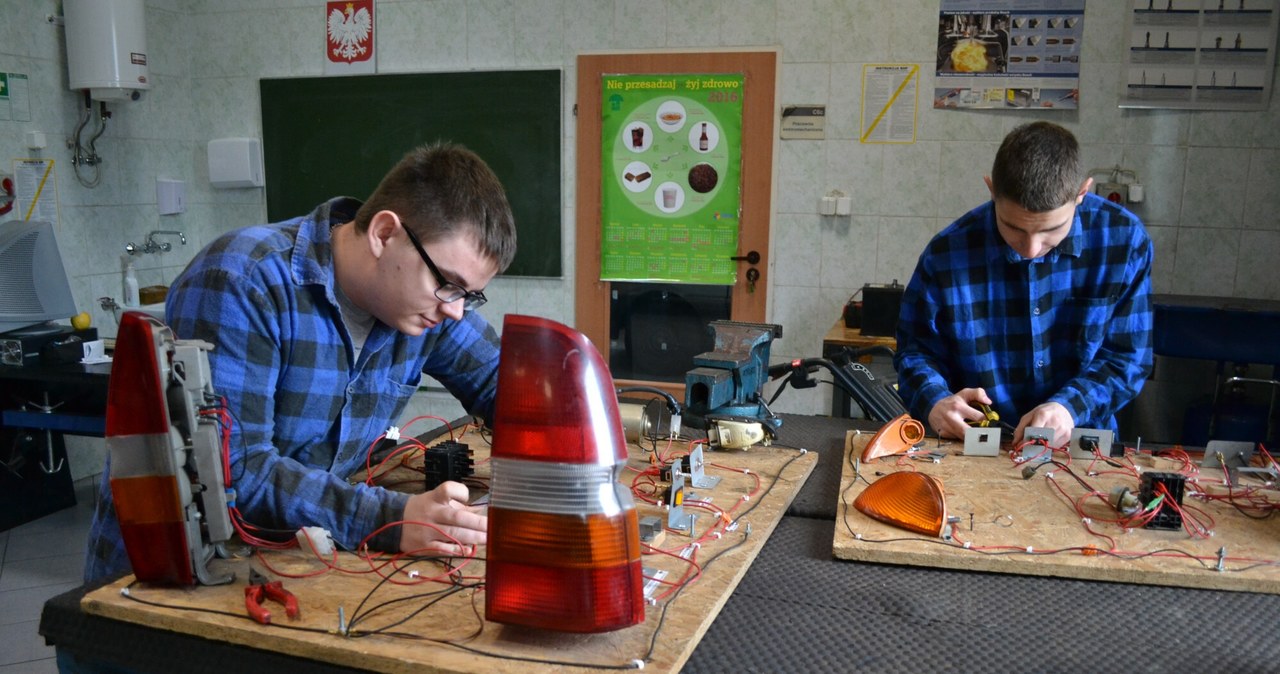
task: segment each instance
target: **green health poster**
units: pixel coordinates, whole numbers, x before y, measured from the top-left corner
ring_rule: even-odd
[[[607,75],[602,77],[602,241],[601,280],[693,283],[730,285],[736,282],[736,263],[729,258],[737,254],[740,196],[742,109],[744,79],[742,74],[667,74],[663,75]]]

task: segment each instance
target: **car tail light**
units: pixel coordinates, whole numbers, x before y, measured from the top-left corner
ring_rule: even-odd
[[[945,498],[941,482],[932,476],[912,471],[904,471],[887,474],[868,486],[855,500],[854,507],[872,518],[906,529],[933,536],[941,536],[946,518]]]
[[[191,501],[189,486],[181,472],[180,458],[172,449],[169,408],[164,389],[169,363],[162,356],[168,328],[151,316],[140,312],[127,312],[121,317],[108,389],[105,435],[111,456],[110,487],[124,542],[136,577],[142,581],[167,584],[194,585],[183,505]]]
[[[924,428],[922,423],[904,414],[883,425],[868,443],[864,449],[861,461],[866,462],[881,457],[905,452],[924,439]]]
[[[602,357],[582,333],[551,320],[508,314],[504,322],[493,432],[486,582],[486,619],[498,622],[571,632],[604,632],[642,623],[644,611],[638,520],[630,492],[617,481],[628,456],[612,378]]]

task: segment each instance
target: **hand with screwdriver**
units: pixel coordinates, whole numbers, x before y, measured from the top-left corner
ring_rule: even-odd
[[[991,406],[993,402],[982,387],[963,389],[938,401],[929,413],[927,421],[940,438],[963,439],[969,422],[980,422],[988,417],[976,406],[980,405]]]

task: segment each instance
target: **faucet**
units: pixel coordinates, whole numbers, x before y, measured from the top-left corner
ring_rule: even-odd
[[[173,235],[178,237],[182,245],[186,245],[186,238],[184,233],[176,230],[154,230],[148,234],[143,246],[139,247],[130,241],[125,247],[126,252],[131,255],[137,255],[171,251],[172,245],[167,242],[157,242],[154,237],[157,235]]]

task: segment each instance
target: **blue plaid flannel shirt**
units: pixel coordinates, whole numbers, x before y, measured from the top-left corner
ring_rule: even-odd
[[[467,312],[461,321],[450,320],[413,338],[376,321],[357,362],[352,362],[353,347],[335,298],[330,227],[352,220],[361,202],[340,197],[321,205],[310,215],[275,224],[245,228],[222,236],[200,253],[173,284],[166,305],[167,320],[179,338],[198,338],[216,345],[209,357],[215,393],[225,397],[236,421],[230,445],[231,467],[238,508],[250,524],[288,531],[307,525],[327,528],[341,546],[352,547],[383,524],[401,519],[408,495],[348,482],[348,476],[363,467],[370,444],[399,418],[424,373],[437,378],[470,412],[491,420],[496,388],[499,342],[495,332],[477,311]],[[110,498],[107,463],[86,553],[85,582],[127,573],[130,567]],[[393,526],[370,541],[376,549],[399,550],[400,528]]]
[[[1114,413],[1138,394],[1152,368],[1152,312],[1149,293],[1153,247],[1140,220],[1132,213],[1093,194],[1087,194],[1077,210],[1070,234],[1046,255],[1028,261],[1006,245],[997,230],[992,202],[977,207],[937,235],[924,250],[904,295],[897,334],[898,349],[895,359],[901,396],[914,417],[924,421],[937,401],[965,387],[984,387],[999,415],[1012,423],[1038,405],[1051,401],[1063,404],[1080,427],[1116,429]]]

